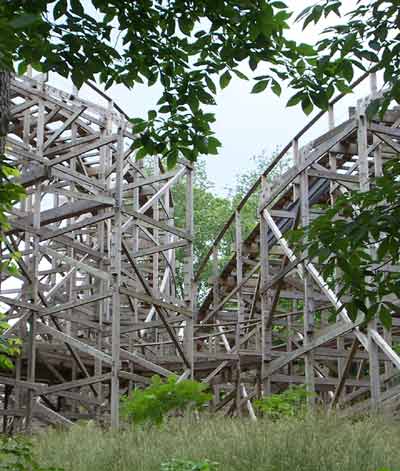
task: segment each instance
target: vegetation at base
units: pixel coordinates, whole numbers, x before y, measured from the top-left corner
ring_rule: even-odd
[[[21,437],[16,438],[4,437],[0,437],[0,471],[62,471],[62,469],[58,467],[44,467],[40,465],[33,455],[32,443],[25,438]]]
[[[208,385],[194,380],[186,379],[179,381],[176,375],[169,376],[166,380],[162,380],[157,374],[152,379],[151,385],[143,389],[135,389],[130,396],[123,396],[121,400],[121,411],[123,416],[136,425],[142,424],[157,425],[161,425],[167,416],[172,413],[178,413],[182,414],[188,410],[198,410],[212,399],[212,395],[206,392]]]
[[[35,437],[35,451],[37,460],[45,466],[61,466],[67,471],[159,471],[162,463],[175,459],[202,462],[207,459],[219,463],[218,471],[376,471],[382,467],[394,471],[399,471],[400,457],[400,424],[387,418],[366,418],[357,422],[332,416],[308,416],[300,419],[292,418],[273,422],[262,418],[257,422],[218,417],[201,419],[198,423],[182,419],[172,419],[158,428],[129,428],[119,433],[105,431],[93,425],[77,425],[67,432],[50,430]]]
[[[266,418],[274,421],[279,420],[285,417],[301,417],[306,413],[307,399],[314,394],[306,391],[304,385],[296,385],[290,387],[281,393],[277,394],[272,394],[255,401],[254,402],[255,407],[261,411]]]

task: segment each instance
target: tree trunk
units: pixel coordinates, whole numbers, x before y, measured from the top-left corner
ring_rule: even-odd
[[[5,145],[6,137],[8,132],[10,116],[10,91],[11,73],[8,71],[0,70],[0,155],[4,154],[5,150]]]

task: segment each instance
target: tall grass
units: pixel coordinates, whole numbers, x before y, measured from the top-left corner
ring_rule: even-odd
[[[36,438],[35,449],[40,462],[49,466],[61,466],[67,471],[159,471],[161,463],[173,458],[199,460],[207,458],[220,464],[219,471],[374,471],[385,467],[393,471],[400,471],[400,423],[376,418],[367,418],[357,422],[331,417],[309,417],[301,420],[292,419],[273,423],[261,420],[256,423],[245,421],[222,419],[204,419],[198,423],[178,420],[172,421],[162,427],[145,430],[131,428],[117,434],[101,430],[92,425],[77,425],[67,432],[50,431]]]

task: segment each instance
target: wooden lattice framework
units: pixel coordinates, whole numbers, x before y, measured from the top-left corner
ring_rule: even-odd
[[[385,160],[397,158],[400,147],[400,108],[388,110],[382,119],[367,121],[366,105],[378,95],[375,75],[371,75],[371,96],[359,101],[344,123],[334,124],[334,106],[342,97],[333,100],[327,113],[320,113],[282,150],[236,208],[194,274],[193,269],[193,212],[192,165],[182,160],[174,171],[166,171],[158,158],[137,162],[130,147],[135,137],[125,115],[110,101],[105,108],[27,77],[15,79],[12,84],[12,125],[6,149],[22,172],[21,181],[29,193],[26,201],[12,212],[2,257],[17,249],[23,254],[19,262],[20,273],[13,277],[2,276],[0,299],[7,307],[7,318],[15,321],[6,335],[16,334],[24,340],[23,353],[12,373],[4,371],[1,376],[4,429],[30,428],[33,421],[67,424],[79,418],[94,418],[118,426],[119,395],[147,384],[151,375],[193,377],[209,384],[215,394],[210,409],[219,413],[255,417],[252,398],[282,391],[292,384],[303,384],[313,393],[308,401],[346,409],[346,413],[371,408],[399,407],[400,387],[395,382],[400,359],[391,346],[399,340],[400,319],[394,314],[392,331],[387,331],[374,320],[365,327],[362,316],[352,322],[344,309],[336,321],[329,320],[331,312],[341,304],[311,261],[293,254],[284,234],[297,225],[305,225],[349,189],[368,190],[370,180],[382,173]],[[186,196],[186,224],[177,228],[174,217],[174,186],[182,185]],[[251,231],[246,233],[240,216],[255,197],[260,205]],[[308,131],[326,114],[330,130],[303,146]],[[211,265],[213,274],[209,291],[196,302],[196,285]],[[273,183],[268,177],[281,160],[290,156],[292,163],[288,171]],[[220,246],[233,237],[232,259],[222,264]]]
[[[240,415],[244,413],[255,419],[251,400],[256,397],[280,392],[294,384],[304,384],[309,392],[310,407],[316,402],[332,407],[346,407],[347,414],[368,409],[398,408],[400,395],[399,378],[400,358],[392,348],[394,342],[398,344],[400,320],[393,312],[393,328],[389,332],[376,321],[371,321],[366,328],[362,314],[353,323],[344,308],[335,322],[329,319],[342,304],[319,273],[319,268],[303,254],[296,256],[284,236],[289,230],[298,226],[305,226],[333,203],[338,195],[349,190],[367,191],[373,177],[382,175],[385,161],[398,157],[400,132],[400,108],[393,108],[380,119],[367,120],[366,111],[368,104],[379,95],[376,76],[365,74],[353,84],[354,88],[369,77],[372,94],[357,102],[357,107],[349,109],[348,119],[339,125],[335,125],[334,108],[344,95],[334,98],[327,113],[320,112],[284,147],[241,201],[216,238],[194,277],[197,282],[207,267],[213,269],[213,285],[197,312],[199,329],[195,329],[195,353],[204,352],[213,363],[203,380],[213,385],[215,393],[215,411],[224,407],[227,413]],[[247,232],[241,217],[255,199],[259,197],[259,212],[253,229]],[[328,119],[328,131],[307,143],[307,134],[325,115]],[[232,258],[220,268],[221,246],[233,237],[235,243]],[[291,161],[288,171],[272,182],[269,177],[284,159]],[[198,343],[196,339],[207,332],[210,340]],[[394,265],[384,269],[398,270]],[[340,281],[340,274],[336,269],[336,277]]]
[[[7,141],[7,153],[21,171],[21,181],[29,196],[10,216],[3,257],[16,250],[20,251],[19,275],[2,280],[1,301],[9,306],[8,319],[17,319],[6,335],[18,334],[24,341],[23,355],[16,363],[15,379],[3,378],[5,405],[14,403],[7,415],[22,416],[28,428],[33,418],[66,423],[78,417],[106,417],[110,408],[112,425],[118,426],[119,395],[138,383],[147,384],[152,373],[167,376],[173,373],[191,375],[193,367],[192,342],[192,281],[193,277],[192,236],[192,165],[181,160],[173,171],[166,171],[158,158],[134,161],[132,126],[110,101],[104,108],[72,94],[62,92],[41,81],[24,77],[12,81],[12,126]],[[186,221],[183,228],[174,224],[173,188],[180,184],[186,198]],[[173,371],[162,366],[159,359],[177,353]],[[175,254],[179,249],[181,253],[181,266],[177,266]],[[180,275],[184,283],[177,283]]]

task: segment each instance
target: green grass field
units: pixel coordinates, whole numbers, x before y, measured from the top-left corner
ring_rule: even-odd
[[[159,428],[142,429],[130,428],[117,434],[100,430],[93,425],[76,425],[69,432],[49,431],[35,438],[35,448],[37,457],[43,465],[63,467],[65,471],[158,471],[162,462],[177,458],[196,460],[207,459],[218,462],[220,471],[374,471],[384,468],[393,471],[400,471],[400,425],[389,418],[368,418],[355,422],[334,417],[310,417],[303,419],[282,420],[276,423],[260,420],[256,423],[238,419],[204,418],[198,423],[175,419]]]

